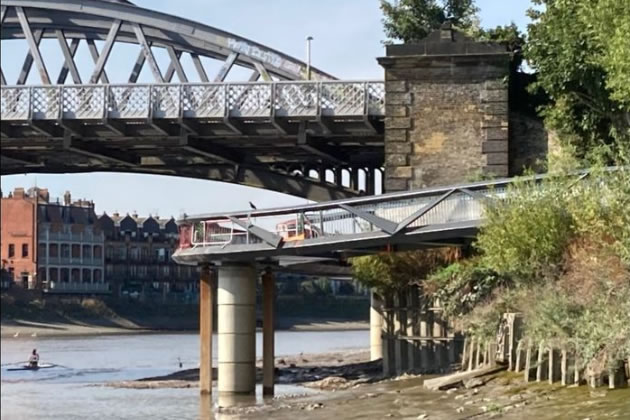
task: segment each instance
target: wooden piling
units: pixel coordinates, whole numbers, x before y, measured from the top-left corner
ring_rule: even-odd
[[[467,366],[467,361],[468,361],[467,357],[467,353],[469,344],[469,340],[468,337],[465,337],[464,340],[462,355],[461,367],[460,371],[465,371]]]
[[[470,371],[474,369],[474,359],[475,343],[476,339],[472,338],[470,343],[469,360],[468,370]]]
[[[542,340],[539,345],[537,359],[536,380],[536,382],[541,382],[541,381],[543,377],[543,372],[544,350],[544,343]]]
[[[526,356],[524,374],[524,378],[525,382],[529,382],[531,366],[531,362],[532,344],[531,339],[528,339],[528,343],[526,352]]]
[[[519,340],[517,345],[516,348],[516,362],[514,367],[514,371],[517,373],[521,372],[520,371],[521,362],[521,358],[522,346],[523,340]]]
[[[564,387],[565,386],[567,385],[567,353],[566,349],[562,349],[561,356],[561,383]]]

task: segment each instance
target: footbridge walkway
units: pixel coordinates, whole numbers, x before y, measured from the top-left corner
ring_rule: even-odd
[[[173,257],[177,262],[185,264],[200,264],[223,261],[276,261],[289,264],[297,259],[337,258],[370,253],[395,245],[399,248],[426,247],[463,244],[474,237],[484,218],[484,206],[493,201],[503,199],[507,193],[507,187],[517,179],[512,178],[403,192],[284,208],[189,216],[179,220],[180,245]]]

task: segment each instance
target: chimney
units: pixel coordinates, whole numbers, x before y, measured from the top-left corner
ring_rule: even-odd
[[[440,27],[440,40],[443,41],[451,41],[451,43],[454,39],[453,34],[453,28],[452,23],[450,19],[448,19],[444,21]]]
[[[14,193],[13,194],[15,199],[24,199],[25,197],[25,192],[24,188],[19,187],[14,189]]]
[[[39,193],[39,198],[46,203],[49,203],[50,196],[47,188],[43,188],[45,189],[41,189],[37,192]]]
[[[138,215],[136,211],[134,209],[134,211],[132,215],[132,216],[134,219],[139,217],[138,216]]]
[[[64,199],[64,205],[68,206],[71,205],[71,195],[70,191],[66,191],[63,197]]]
[[[112,216],[115,217],[119,217],[120,215],[118,211],[114,211],[116,212],[112,213]]]

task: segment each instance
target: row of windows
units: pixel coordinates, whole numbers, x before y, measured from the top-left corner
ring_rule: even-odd
[[[196,267],[188,266],[182,266],[178,265],[174,266],[165,265],[161,266],[133,265],[128,266],[107,264],[106,267],[106,274],[108,278],[115,276],[132,276],[145,277],[149,276],[154,277],[160,277],[173,276],[177,278],[192,278],[196,276]]]
[[[82,283],[100,283],[103,279],[101,269],[88,269],[47,267],[48,268],[41,270],[38,274],[41,281]]]
[[[28,244],[22,244],[21,247],[21,257],[26,259],[29,255],[29,248]],[[16,256],[15,248],[15,244],[8,244],[8,250],[7,255],[8,253],[8,258],[15,258]]]
[[[170,257],[172,252],[170,248],[154,248],[152,257],[148,247],[134,247],[128,248],[124,246],[106,246],[106,258],[118,260],[126,260],[128,259],[134,261],[145,260],[145,261],[150,259],[157,262],[166,262],[170,261]]]
[[[47,245],[44,243],[39,243],[39,253],[40,257],[59,258],[57,257],[66,258],[102,259],[102,245],[90,245],[70,244],[60,243],[62,244],[52,243],[48,243],[48,253],[47,250]]]

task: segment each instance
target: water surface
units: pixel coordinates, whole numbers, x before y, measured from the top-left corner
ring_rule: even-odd
[[[83,419],[198,419],[200,414],[198,389],[120,389],[98,386],[111,381],[128,380],[167,374],[179,369],[180,360],[184,369],[198,367],[199,339],[198,334],[140,334],[136,335],[110,335],[94,337],[34,338],[6,338],[1,340],[1,420],[61,419],[66,420]],[[365,348],[369,348],[369,331],[356,331],[290,332],[284,331],[276,332],[276,356]],[[5,371],[9,364],[25,361],[33,348],[37,348],[43,363],[55,363],[61,367],[36,371]],[[292,386],[277,386],[277,393],[305,393],[305,388]],[[257,357],[262,355],[262,336],[257,332]],[[213,341],[215,359],[217,354],[216,337]],[[260,395],[260,385],[256,391]]]

